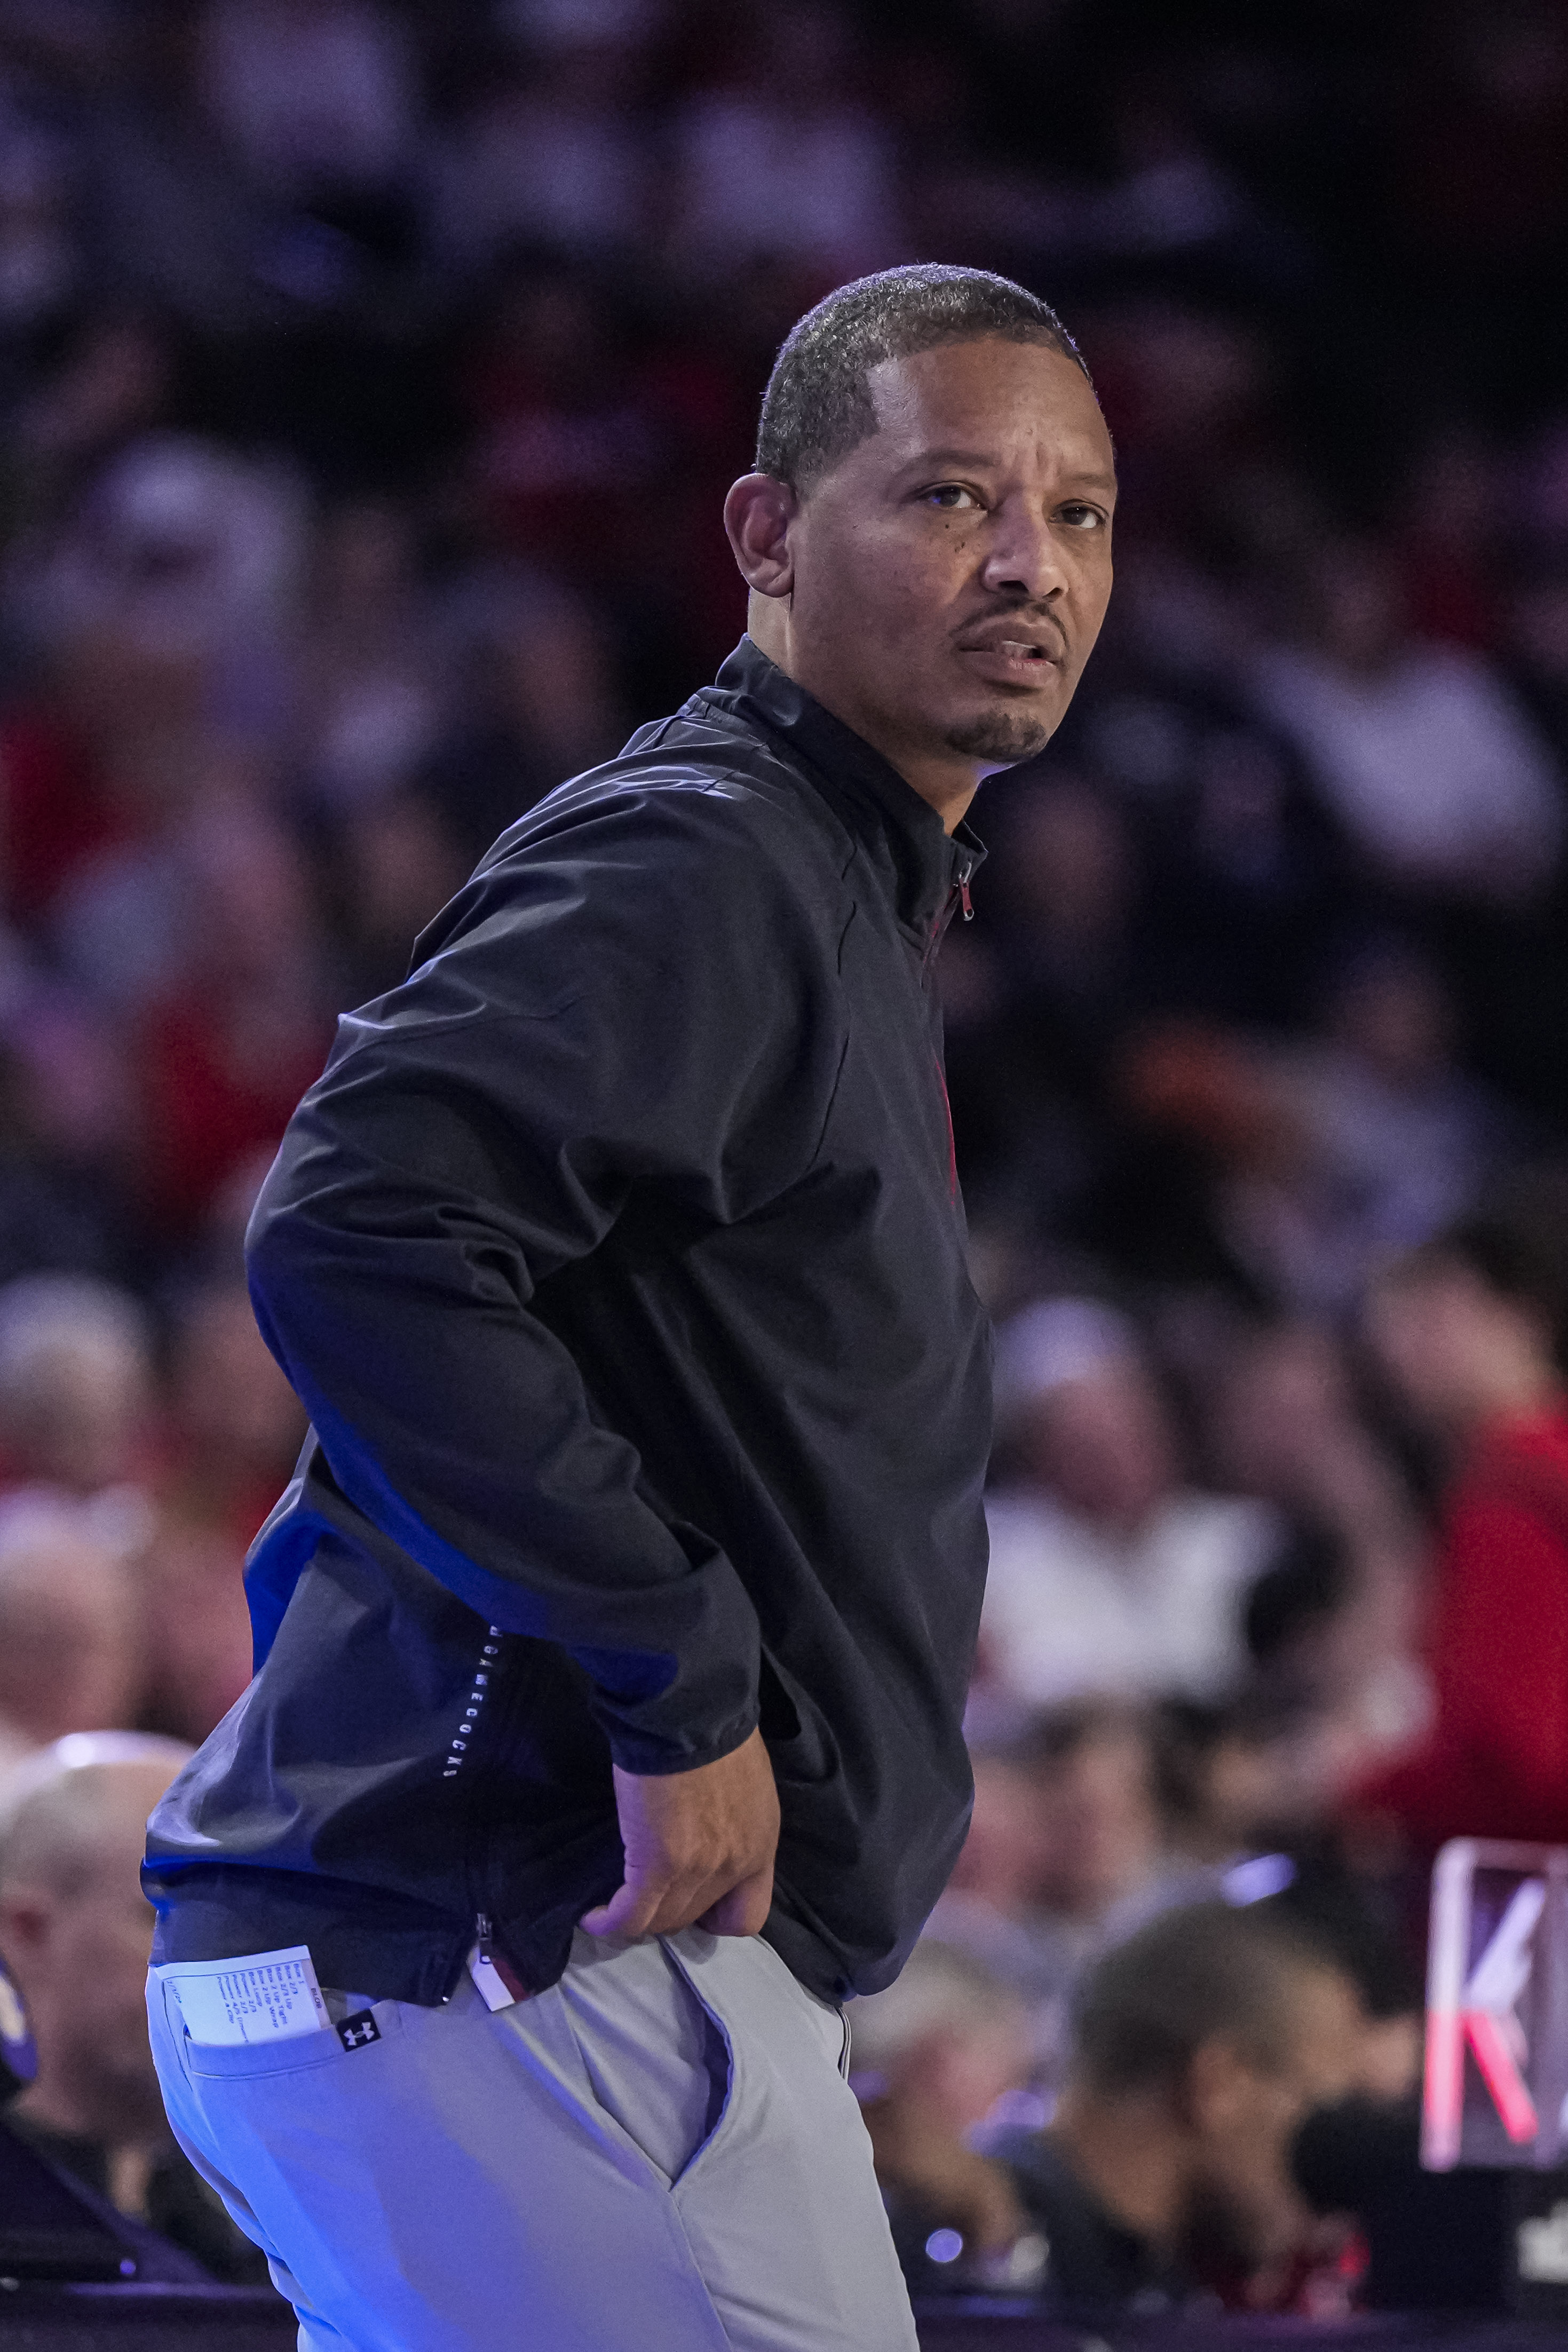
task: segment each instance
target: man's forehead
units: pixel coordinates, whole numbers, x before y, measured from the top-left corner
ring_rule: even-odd
[[[1110,473],[1110,439],[1088,379],[1075,360],[1044,342],[1016,342],[988,336],[955,342],[879,362],[868,372],[867,383],[886,461],[901,465],[921,452],[988,463],[1016,451],[1021,441],[1048,442]]]

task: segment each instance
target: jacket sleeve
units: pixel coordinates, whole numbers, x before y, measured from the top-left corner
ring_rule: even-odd
[[[509,855],[494,854],[416,950],[424,959],[401,988],[343,1021],[326,1071],[299,1108],[258,1202],[247,1244],[252,1291],[263,1333],[308,1408],[334,1482],[352,1504],[488,1622],[563,1645],[587,1671],[616,1762],[643,1773],[690,1769],[737,1747],[756,1723],[758,1625],[740,1576],[716,1543],[658,1506],[632,1445],[595,1418],[580,1368],[534,1309],[539,1286],[604,1243],[635,1187],[658,1187],[674,1213],[728,1221],[763,1205],[810,1166],[843,1052],[835,975],[768,826],[782,816],[742,813],[727,790],[626,790],[612,798],[548,805]]]

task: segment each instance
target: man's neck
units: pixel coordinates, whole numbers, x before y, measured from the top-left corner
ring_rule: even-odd
[[[1133,2237],[1169,2257],[1180,2232],[1184,2189],[1184,2167],[1181,2150],[1160,2105],[1148,2100],[1104,2101],[1069,2086],[1063,2094],[1047,2135],[1110,2218]]]
[[[763,601],[754,597],[747,632],[766,657],[888,761],[918,795],[935,810],[950,837],[973,801],[981,778],[981,762],[950,751],[923,754],[914,746],[879,725],[876,718],[855,707],[837,681],[817,677],[811,666],[802,662],[775,608],[766,605],[760,615],[755,607]]]

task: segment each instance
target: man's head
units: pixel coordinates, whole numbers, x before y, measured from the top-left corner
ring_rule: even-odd
[[[1328,1951],[1289,1925],[1216,1902],[1168,1912],[1113,1950],[1096,1967],[1078,2001],[1068,2083],[1052,2131],[1108,2208],[1174,2252],[1202,2252],[1228,2267],[1247,2270],[1288,2251],[1306,2217],[1289,2168],[1292,2141],[1309,2112],[1343,2099],[1357,2080],[1364,2014],[1356,1984]]]
[[[838,289],[797,323],[781,351],[763,401],[755,470],[732,487],[725,510],[731,542],[752,593],[750,633],[766,654],[886,756],[952,825],[985,765],[1012,763],[1040,750],[1062,718],[1102,621],[1110,587],[1110,525],[1116,489],[1110,439],[1078,352],[1050,308],[1023,289],[985,272],[923,265],[885,272]]]
[[[0,1946],[31,2012],[38,2050],[38,2074],[26,2102],[41,2124],[112,2143],[153,2137],[162,2129],[162,2107],[147,2040],[143,1998],[153,1916],[138,1883],[147,1816],[192,1751],[174,1741],[125,1733],[73,1734],[16,1769],[0,1796]]]

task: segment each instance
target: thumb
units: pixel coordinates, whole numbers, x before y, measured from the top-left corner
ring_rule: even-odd
[[[622,1885],[607,1903],[595,1907],[583,1916],[578,1925],[592,1937],[614,1935],[637,1937],[645,1933],[658,1906],[657,1891],[640,1890],[630,1883]]]

